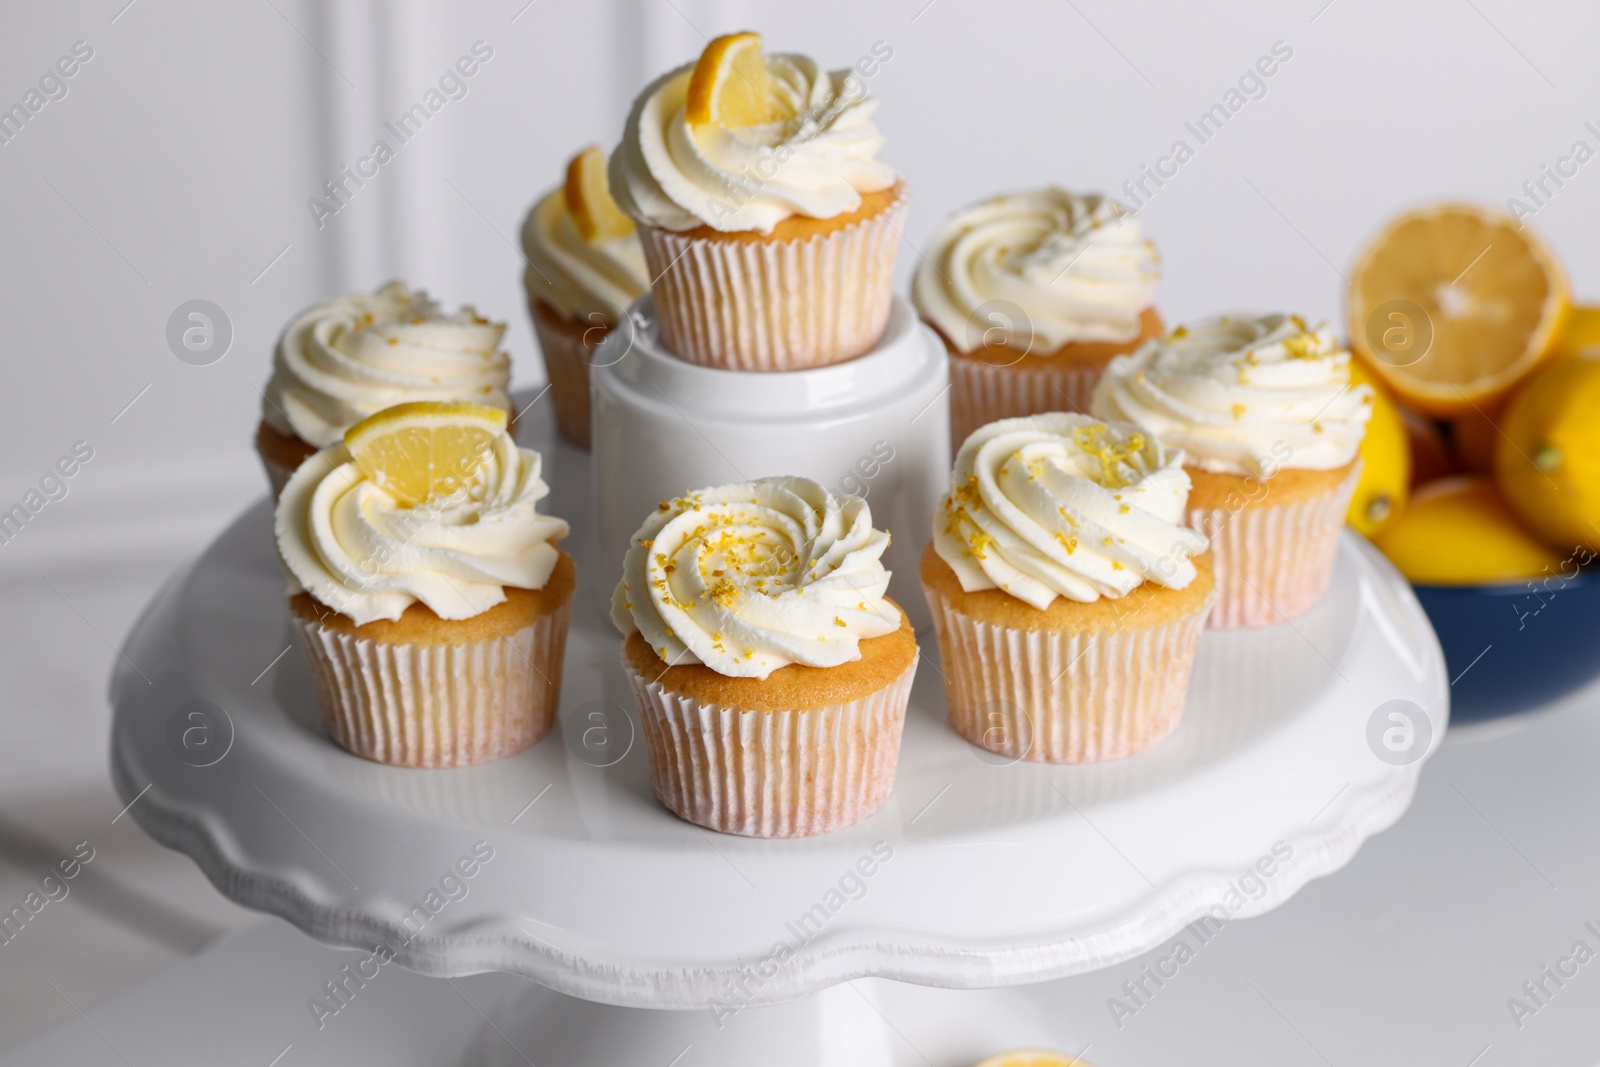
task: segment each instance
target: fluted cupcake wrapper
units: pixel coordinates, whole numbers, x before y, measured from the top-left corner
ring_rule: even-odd
[[[294,618],[333,740],[352,754],[385,764],[432,768],[459,767],[501,759],[533,744],[548,734],[556,716],[571,600],[514,632],[488,640],[458,644],[417,644],[380,642],[327,628],[314,619]]]
[[[799,837],[820,834],[854,824],[879,809],[892,787],[916,662],[891,684],[856,701],[800,711],[753,711],[702,702],[671,690],[637,672],[624,656],[629,682],[641,711],[654,793],[664,806],[688,822],[720,832],[758,837]]]
[[[675,354],[692,363],[732,370],[789,371],[841,362],[862,355],[875,346],[885,332],[892,303],[893,271],[909,198],[903,192],[884,212],[826,233],[788,241],[738,241],[705,239],[641,224],[638,228],[653,282],[651,288],[663,343]]]
[[[559,312],[530,293],[528,297],[529,310],[546,368],[558,429],[562,437],[581,448],[590,448],[590,358],[594,349],[610,330],[606,326],[589,326],[564,319]]]
[[[1189,510],[1186,523],[1209,539],[1220,594],[1209,625],[1224,629],[1259,627],[1297,618],[1314,608],[1326,592],[1336,556],[1338,539],[1362,469],[1359,460],[1345,480],[1329,491],[1305,500],[1274,506],[1270,502],[1270,480],[1267,506]]]
[[[1184,709],[1192,666],[1210,606],[1209,599],[1192,612],[1152,627],[1127,626],[1085,634],[1012,628],[967,616],[932,587],[925,586],[940,645],[950,723],[959,735],[997,757],[1059,763],[1085,763],[1122,758],[1151,747],[1177,729]],[[1138,602],[1129,600],[1130,614],[1138,612]]]
[[[1062,411],[1089,413],[1092,393],[1104,370],[1104,365],[1090,365],[1062,359],[1059,366],[1023,368],[991,364],[979,359],[951,355],[949,360],[951,383],[950,399],[952,448],[956,452],[971,431],[999,419]]]

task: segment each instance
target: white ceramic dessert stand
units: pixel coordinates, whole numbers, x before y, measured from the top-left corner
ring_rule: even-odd
[[[391,952],[402,966],[435,975],[507,970],[583,999],[638,1008],[779,1005],[863,975],[962,989],[1028,983],[1107,966],[1150,949],[1213,908],[1230,918],[1262,913],[1350,859],[1365,838],[1394,822],[1409,803],[1422,761],[1386,763],[1369,748],[1369,721],[1386,701],[1413,701],[1434,747],[1444,732],[1448,690],[1437,642],[1403,580],[1359,538],[1346,537],[1326,602],[1291,626],[1204,636],[1183,727],[1148,754],[1099,767],[1007,766],[957,738],[945,725],[936,647],[927,637],[894,792],[881,812],[856,827],[809,841],[757,841],[707,834],[672,817],[654,802],[617,658],[618,638],[587,597],[573,619],[559,729],[535,748],[495,764],[453,771],[413,771],[362,762],[327,741],[305,665],[290,638],[265,501],[245,513],[189,570],[172,580],[136,627],[114,681],[113,776],[132,814],[155,839],[190,854],[222,892],[240,903],[282,916],[323,941]],[[546,451],[553,511],[573,517],[580,576],[594,573],[586,456],[554,441],[538,405],[523,419],[525,442]],[[767,1048],[776,1033],[797,1064],[860,1012],[835,1013],[845,989],[807,1004],[741,1010],[724,1032],[762,1028]],[[708,1026],[712,1017],[596,1008],[595,1027],[623,1027],[656,1054],[682,1025]],[[198,750],[185,735],[198,699],[227,713],[204,721]],[[455,872],[481,841],[494,852],[468,879]],[[883,1045],[857,1039],[861,1063],[882,1063]]]
[[[651,297],[641,298],[596,354],[593,375],[593,481],[606,490],[595,506],[599,568],[590,571],[607,593],[620,576],[622,559],[639,524],[659,503],[692,489],[785,474],[808,477],[837,492],[865,497],[877,526],[896,533],[884,561],[894,575],[890,590],[919,629],[932,623],[917,582],[917,564],[930,520],[949,478],[948,359],[944,346],[904,299],[895,298],[884,337],[870,353],[843,363],[787,373],[734,372],[693,365],[674,356],[660,340]]]

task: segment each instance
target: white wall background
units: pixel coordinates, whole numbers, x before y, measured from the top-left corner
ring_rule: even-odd
[[[1150,202],[1144,222],[1166,257],[1160,304],[1173,321],[1228,309],[1282,307],[1320,318],[1339,314],[1343,271],[1365,235],[1398,206],[1447,194],[1501,203],[1581,137],[1600,147],[1582,123],[1600,119],[1600,73],[1592,59],[1600,17],[1595,4],[1490,0],[1246,0],[1192,5],[1106,0],[813,0],[807,4],[724,0],[358,0],[321,4],[308,0],[92,0],[10,7],[0,17],[0,103],[10,105],[75,41],[89,41],[95,56],[0,154],[0,368],[0,511],[17,501],[76,440],[90,441],[96,456],[0,555],[0,774],[10,786],[70,771],[100,774],[105,746],[104,684],[117,643],[154,587],[265,486],[250,445],[273,340],[288,315],[319,297],[399,276],[509,321],[519,384],[541,377],[522,303],[516,234],[523,212],[578,146],[616,140],[628,100],[649,77],[696,54],[709,34],[756,27],[774,50],[802,50],[842,67],[882,39],[895,53],[872,83],[890,160],[907,174],[916,197],[907,242],[916,247],[949,209],[1001,189],[1051,182],[1115,190],[1168,149],[1277,40],[1290,44],[1294,58]],[[319,232],[304,203],[342,163],[353,163],[393,119],[478,39],[495,49],[462,101],[452,102]],[[1565,257],[1580,293],[1600,291],[1600,163],[1589,164],[1533,220]],[[180,363],[164,342],[168,314],[193,297],[219,303],[235,328],[231,351],[211,367]]]

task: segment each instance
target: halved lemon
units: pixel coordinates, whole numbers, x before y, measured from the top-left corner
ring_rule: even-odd
[[[507,426],[507,413],[502,409],[466,402],[421,401],[398,405],[371,415],[346,431],[343,440],[360,472],[408,508],[426,501],[446,498],[477,477],[485,458]]]
[[[790,107],[778,93],[762,52],[760,34],[746,31],[718,37],[709,42],[699,59],[690,78],[685,105],[686,120],[693,125],[717,124],[734,129],[787,120],[793,117]]]
[[[1036,1049],[1020,1049],[999,1054],[983,1061],[978,1067],[1092,1067],[1086,1061],[1057,1051]]]
[[[1426,413],[1449,417],[1496,403],[1556,346],[1569,317],[1569,293],[1566,275],[1552,252],[1531,230],[1523,229],[1513,217],[1495,209],[1459,204],[1441,204],[1405,213],[1390,221],[1360,256],[1351,275],[1348,307],[1350,334],[1356,350],[1403,400]]]
[[[635,231],[634,221],[621,211],[610,193],[606,155],[598,146],[590,146],[576,155],[568,164],[564,189],[564,200],[578,232],[586,241],[607,240],[628,235]]]

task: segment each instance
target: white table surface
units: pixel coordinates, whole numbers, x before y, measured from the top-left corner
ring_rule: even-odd
[[[1600,691],[1598,685],[1531,717],[1455,731],[1426,769],[1413,807],[1397,826],[1371,840],[1345,870],[1313,883],[1276,912],[1227,924],[1132,1014],[1115,1021],[1108,1001],[1170,953],[1165,948],[1109,969],[1014,993],[1044,1010],[1061,1044],[1101,1067],[1228,1064],[1494,1067],[1498,1064],[1589,1065],[1600,1063],[1600,956],[1583,965],[1534,1013],[1514,1021],[1507,1001],[1533,980],[1583,942],[1599,952],[1600,906],[1600,777]],[[486,974],[447,982],[388,968],[319,1032],[305,1001],[358,954],[322,947],[275,919],[220,940],[204,952],[0,1057],[0,1067],[40,1064],[282,1064],[451,1064],[496,1013],[534,990],[527,980]],[[928,1001],[943,1006],[943,1027],[930,1026],[926,1009],[897,1018],[894,997],[881,1000],[904,1045],[904,1063],[957,1067],[983,1051],[963,1036],[962,1004],[988,1016],[995,994],[937,992]],[[540,1060],[526,1039],[510,1061]],[[662,1067],[681,1050],[663,1049]]]

